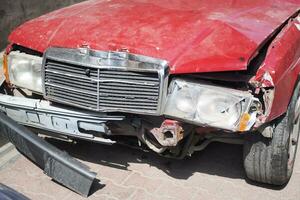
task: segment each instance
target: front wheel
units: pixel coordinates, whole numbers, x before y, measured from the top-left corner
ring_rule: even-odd
[[[299,81],[296,87],[286,114],[271,125],[272,133],[272,138],[264,138],[261,133],[250,133],[246,136],[246,140],[244,146],[244,168],[249,179],[259,182],[277,185],[283,185],[288,182],[292,174],[298,143],[300,119],[299,121],[300,101],[300,85]]]

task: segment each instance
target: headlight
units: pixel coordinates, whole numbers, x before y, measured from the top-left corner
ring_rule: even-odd
[[[7,70],[8,74],[9,82],[19,87],[29,89],[29,90],[37,92],[42,93],[42,82],[41,75],[42,61],[42,57],[35,56],[22,53],[16,51],[12,51],[7,57]]]
[[[199,125],[220,128],[235,131],[246,131],[250,129],[255,122],[256,116],[256,110],[250,110],[251,107],[258,104],[258,100],[252,96],[249,92],[220,87],[181,79],[176,79],[171,82],[164,113],[167,116],[181,119]]]

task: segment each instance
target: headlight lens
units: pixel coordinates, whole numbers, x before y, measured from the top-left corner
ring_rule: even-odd
[[[258,100],[252,96],[249,92],[247,92],[210,85],[181,79],[176,79],[171,82],[165,108],[165,115],[176,118],[182,119],[195,124],[225,129],[235,131],[239,131],[240,120],[244,113],[248,113],[251,106]],[[252,117],[244,131],[249,130],[253,125],[255,121]],[[251,115],[256,115],[256,113],[251,111]]]
[[[10,83],[11,83],[19,87],[28,89],[35,92],[42,93],[42,80],[41,75],[42,61],[42,57],[35,56],[13,51],[8,56],[8,71],[9,79]]]
[[[242,99],[238,97],[226,95],[226,97],[224,94],[217,92],[213,90],[207,90],[202,92],[198,99],[198,104],[196,108],[196,116],[195,114],[196,119],[203,120],[202,117],[203,118],[210,124],[219,123],[223,121],[228,121],[229,124],[236,124],[242,112],[241,104],[240,102]]]

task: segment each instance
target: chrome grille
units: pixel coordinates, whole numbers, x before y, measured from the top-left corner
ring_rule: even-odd
[[[44,61],[44,70],[43,74],[44,80],[44,94],[45,98],[50,100],[92,110],[101,111],[113,112],[117,111],[135,113],[159,114],[163,93],[162,91],[165,85],[165,67],[161,68],[159,64],[149,69],[149,63],[143,64],[139,61],[132,61],[127,57],[120,59],[120,57],[112,57],[108,54],[98,56],[83,55],[75,50],[66,51],[71,55],[64,55],[67,53],[57,48],[51,53],[47,52]],[[117,58],[118,66],[114,66],[116,62],[110,62]],[[104,61],[104,65],[99,65],[99,56],[101,61]],[[58,50],[64,53],[58,54]],[[136,66],[130,69],[130,65]],[[108,62],[112,65],[107,65]]]
[[[97,93],[98,91],[97,86],[97,82],[91,80],[93,79],[97,79],[98,73],[98,69],[91,69],[91,77],[86,76],[84,67],[68,64],[51,60],[46,60],[45,67],[45,96],[49,99],[56,101],[68,103],[76,105],[81,107],[85,107],[89,109],[93,109],[97,110]]]

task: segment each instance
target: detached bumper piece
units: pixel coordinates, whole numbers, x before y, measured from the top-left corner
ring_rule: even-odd
[[[96,177],[96,173],[89,171],[88,167],[77,161],[66,153],[61,151],[48,143],[21,125],[20,125],[4,114],[5,113],[0,112],[0,127],[1,129],[0,134],[6,138],[18,148],[20,152],[21,152],[37,165],[45,171],[43,172],[59,183],[76,192],[86,197],[89,195],[90,189]]]

